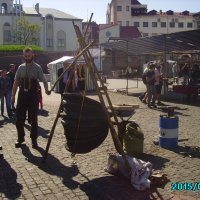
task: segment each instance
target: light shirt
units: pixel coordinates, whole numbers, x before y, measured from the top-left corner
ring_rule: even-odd
[[[160,73],[158,69],[156,67],[154,71],[155,73],[155,81],[154,85],[159,85],[160,81]]]
[[[46,80],[43,73],[41,66],[34,62],[33,62],[29,64],[24,63],[20,65],[16,72],[15,79],[15,80],[20,81],[22,77],[23,78],[26,78],[35,79],[39,80],[43,82],[46,82]]]

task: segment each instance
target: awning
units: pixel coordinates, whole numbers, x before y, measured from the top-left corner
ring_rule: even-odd
[[[65,61],[72,59],[74,58],[71,56],[64,56],[62,57],[47,64],[47,65],[51,64],[55,64],[62,63]]]
[[[200,29],[195,30],[187,31],[186,31],[160,35],[151,37],[139,38],[130,39],[110,38],[110,42],[105,43],[101,44],[102,47],[106,49],[120,50],[125,52],[129,55],[143,55],[156,54],[160,53],[160,54],[176,52],[185,51],[196,50],[200,51]]]

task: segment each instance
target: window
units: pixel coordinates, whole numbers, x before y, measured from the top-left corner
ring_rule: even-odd
[[[53,39],[47,39],[47,43],[46,46],[49,47],[53,47]]]
[[[65,40],[63,39],[58,39],[57,44],[58,47],[65,47],[65,42],[64,44]]]
[[[143,22],[143,27],[148,27],[148,22]]]
[[[138,22],[134,22],[133,26],[134,25],[136,27],[140,27],[140,23]]]
[[[4,30],[3,35],[4,41],[7,42],[11,42],[11,31],[9,30]]]
[[[148,37],[149,34],[147,33],[143,33],[143,37]]]
[[[50,29],[52,28],[52,25],[51,24],[47,24],[47,28]]]
[[[7,14],[7,4],[5,3],[4,2],[1,6],[1,14]]]
[[[161,28],[165,28],[166,26],[166,22],[161,22]]]
[[[129,21],[126,21],[126,26],[129,26]]]
[[[122,11],[122,6],[117,6],[117,11]]]
[[[118,21],[118,23],[121,27],[122,25],[122,21]]]
[[[192,28],[193,26],[194,25],[190,22],[188,23],[187,24],[187,28]]]
[[[4,43],[10,43],[12,41],[11,34],[11,27],[9,23],[5,23],[3,26],[3,32],[2,30],[3,34],[3,39]]]
[[[157,27],[157,22],[152,22],[152,27]]]
[[[65,48],[66,46],[66,34],[63,30],[59,30],[57,33],[57,47],[60,48]]]
[[[157,36],[159,34],[155,33],[152,33],[152,36]]]
[[[108,37],[111,37],[111,32],[110,31],[106,31],[105,35]]]
[[[175,22],[170,22],[169,25],[170,28],[174,28],[175,26]]]
[[[129,11],[129,6],[126,6],[126,11]]]
[[[178,25],[179,28],[184,28],[184,23],[183,22],[179,22]]]

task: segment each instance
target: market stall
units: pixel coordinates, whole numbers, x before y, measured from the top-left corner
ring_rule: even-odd
[[[74,57],[70,56],[64,56],[60,58],[47,64],[48,70],[49,68],[50,78],[50,83],[52,87],[58,78],[58,72],[57,74],[58,69],[62,68],[63,66],[63,62],[67,61],[68,63],[72,63]],[[77,66],[81,64],[83,64],[85,65],[85,72],[86,88],[87,91],[90,91],[94,90],[94,86],[92,82],[86,65],[85,64],[85,61],[83,59],[79,59],[76,63],[76,65],[73,70],[75,79],[74,78],[75,83],[77,79],[76,70]],[[58,83],[55,88],[54,91],[57,92],[59,91],[59,83]]]

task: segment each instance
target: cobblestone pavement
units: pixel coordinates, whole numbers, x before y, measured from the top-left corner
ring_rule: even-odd
[[[199,132],[200,126],[200,111],[199,104],[194,105],[190,104],[184,104],[180,99],[172,101],[165,101],[164,104],[177,106],[176,113],[179,117],[179,146],[173,150],[167,150],[153,144],[153,140],[157,139],[159,123],[159,117],[163,112],[157,109],[150,109],[139,101],[135,93],[128,96],[115,93],[111,93],[110,97],[114,103],[137,103],[141,106],[132,117],[141,127],[145,135],[143,160],[152,162],[153,168],[167,174],[168,182],[156,185],[152,185],[150,190],[140,192],[132,188],[128,180],[118,176],[111,175],[103,170],[106,166],[108,153],[115,153],[115,149],[110,134],[100,147],[87,154],[77,155],[72,159],[70,152],[66,151],[64,146],[65,142],[62,125],[59,120],[50,148],[46,163],[42,163],[42,156],[45,150],[50,131],[55,118],[60,101],[60,95],[53,93],[51,96],[43,95],[44,99],[44,106],[45,110],[39,114],[39,136],[38,141],[40,148],[37,150],[31,148],[31,142],[29,136],[29,125],[26,123],[26,143],[21,149],[17,149],[13,146],[17,138],[16,129],[14,125],[14,121],[0,115],[0,143],[3,147],[2,151],[4,159],[0,158],[0,199],[48,199],[99,200],[99,199],[127,200],[168,199],[187,199],[200,199],[200,191],[171,191],[171,182],[192,182],[190,183],[200,182],[200,154],[199,150],[200,144],[200,136]],[[90,98],[97,98],[94,94]]]

